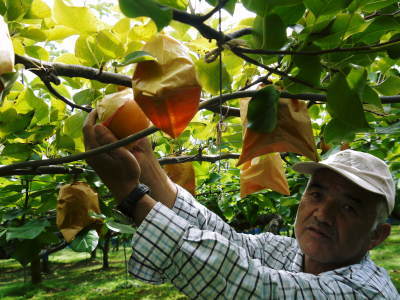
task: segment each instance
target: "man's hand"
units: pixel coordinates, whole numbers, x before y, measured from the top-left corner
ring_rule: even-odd
[[[128,195],[139,182],[140,172],[140,166],[132,153],[123,146],[105,153],[96,155],[87,159],[88,164],[92,167],[114,195],[119,202]],[[96,125],[97,113],[94,109],[87,117],[83,128],[85,148],[88,150],[92,149],[117,141],[116,137],[104,126],[100,124]]]

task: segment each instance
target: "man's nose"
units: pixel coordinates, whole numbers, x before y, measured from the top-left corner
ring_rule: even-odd
[[[338,212],[338,207],[337,203],[333,197],[325,197],[325,200],[321,202],[317,209],[315,210],[314,215],[319,222],[326,223],[326,224],[331,226],[335,224],[336,216]]]

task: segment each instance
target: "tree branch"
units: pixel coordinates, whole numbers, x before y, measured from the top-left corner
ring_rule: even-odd
[[[265,69],[270,72],[276,74],[293,82],[301,84],[309,87],[313,89],[318,90],[324,91],[324,89],[314,87],[313,85],[307,82],[297,78],[293,77],[286,73],[277,69],[272,68],[260,63],[256,60],[249,57],[237,51],[235,47],[230,50],[239,57],[243,59],[248,62]]]
[[[383,16],[394,16],[400,13],[400,9],[398,10],[397,10],[391,13],[384,13],[380,11],[377,11],[372,14],[368,15],[364,17],[364,20],[368,20],[374,18],[374,17]]]
[[[400,42],[400,38],[390,41],[373,45],[349,48],[337,48],[315,51],[306,51],[274,50],[252,49],[248,48],[238,47],[233,48],[239,53],[257,54],[266,55],[302,55],[311,56],[327,54],[331,53],[348,52],[372,52],[386,50],[384,49],[380,49],[391,45],[396,44]]]
[[[201,21],[204,22],[214,15],[217,12],[224,7],[229,0],[219,0],[217,5],[208,13],[204,15],[201,17]]]
[[[70,101],[60,94],[52,87],[50,82],[45,80],[39,76],[42,80],[50,92],[56,97],[65,103],[73,108],[76,108],[84,111],[89,112],[93,109],[89,107],[84,107],[76,104]]]
[[[187,156],[171,157],[167,157],[159,159],[159,163],[162,165],[168,164],[172,164],[188,162],[195,161],[202,161],[214,163],[217,161],[227,159],[238,159],[240,155],[241,154],[229,153],[223,153],[225,154],[217,155],[201,155],[199,154]]]
[[[28,167],[34,169],[41,166],[47,166],[67,163],[80,160],[83,160],[87,158],[98,154],[107,152],[116,148],[127,145],[132,142],[149,135],[159,130],[159,129],[153,126],[129,136],[114,143],[106,145],[78,154],[55,159],[47,159],[43,160],[27,161],[4,166],[0,167],[0,176],[4,176],[11,170],[26,168]],[[229,100],[233,99],[250,97],[254,96],[257,91],[241,91],[235,93],[214,97],[208,100],[201,102],[199,106],[199,110],[204,109],[209,109]],[[286,98],[302,99],[316,101],[326,101],[326,95],[312,94],[290,94],[285,92],[281,92],[281,97]],[[400,102],[400,96],[388,96],[384,97],[381,97],[383,103],[396,103]],[[233,111],[239,112],[238,108],[226,108]]]
[[[23,64],[27,70],[31,71],[39,76],[44,76],[50,73],[54,74],[52,78],[56,77],[57,81],[52,80],[50,81],[56,84],[60,84],[60,80],[56,76],[64,76],[73,78],[78,77],[95,80],[104,83],[108,83],[120,85],[130,87],[132,87],[131,78],[128,76],[114,73],[110,72],[102,72],[98,69],[79,65],[69,65],[60,63],[56,63],[44,62],[33,58],[15,55],[15,60],[16,64]]]
[[[18,168],[18,169],[11,170],[8,172],[1,173],[1,176],[28,175],[34,175],[55,174],[68,174],[77,175],[83,173],[85,170],[81,168],[70,167],[56,166],[39,166],[41,167],[33,168],[26,168],[22,169]]]

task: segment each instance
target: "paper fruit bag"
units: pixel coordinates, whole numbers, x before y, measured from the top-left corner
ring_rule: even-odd
[[[101,220],[93,218],[89,216],[89,211],[93,211],[96,213],[100,213],[99,203],[97,194],[86,182],[73,182],[75,183],[63,185],[60,189],[57,202],[56,224],[67,243],[71,242],[81,230],[88,226],[92,226],[99,232],[102,225]]]
[[[280,98],[279,102],[277,126],[271,133],[260,133],[248,128],[245,129],[242,152],[237,165],[240,165],[253,158],[267,153],[280,152],[291,152],[303,155],[314,161],[319,159],[315,143],[310,119],[308,114],[306,102],[301,100]],[[247,115],[248,99],[242,99],[240,108],[242,119],[245,128],[246,120],[242,117]]]
[[[195,66],[191,59],[188,51],[181,43],[169,36],[162,34],[158,34],[144,46],[143,51],[148,52],[157,59],[153,61],[144,61],[137,64],[133,74],[132,83],[134,91],[135,99],[144,112],[154,125],[175,139],[186,127],[197,112],[200,99],[201,88],[197,78]]]
[[[173,182],[177,183],[188,191],[193,195],[195,195],[195,191],[196,187],[195,182],[195,175],[194,168],[192,162],[184,162],[186,163],[168,164],[164,165],[163,167],[167,174]]]
[[[290,195],[288,183],[286,178],[282,160],[279,153],[270,153],[247,160],[241,167],[240,178],[240,195],[242,198],[252,193],[266,189],[270,189],[285,195]]]
[[[0,14],[0,75],[1,75],[8,72],[12,72],[14,67],[15,58],[14,57],[14,50],[11,38],[9,34],[8,26],[7,25],[4,20],[2,16]]]

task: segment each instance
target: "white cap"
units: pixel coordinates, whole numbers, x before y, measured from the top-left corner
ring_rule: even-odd
[[[384,196],[387,202],[388,212],[390,214],[394,208],[395,198],[395,185],[389,169],[386,163],[380,159],[370,154],[348,149],[336,153],[328,157],[327,159],[320,162],[304,162],[298,163],[293,166],[293,169],[298,172],[308,174],[312,174],[317,170],[323,168],[327,168],[345,177],[354,183],[363,188],[374,193],[379,194]]]

